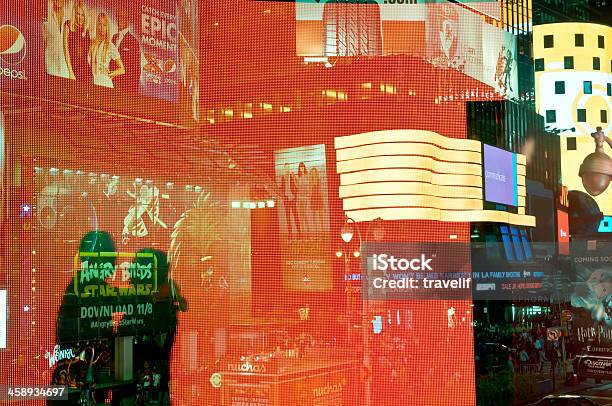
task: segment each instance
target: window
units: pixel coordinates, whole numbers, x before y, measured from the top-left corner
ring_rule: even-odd
[[[605,37],[601,35],[598,35],[598,48],[605,48]]]
[[[582,34],[575,34],[575,46],[578,47],[584,47],[584,35]]]
[[[502,240],[504,249],[506,255],[506,259],[509,261],[514,261],[515,259],[514,253],[512,247],[511,240],[509,235],[509,231],[507,226],[500,226],[502,236]]]
[[[567,140],[567,150],[577,150],[576,137],[568,137]]]
[[[586,109],[577,109],[577,121],[580,122],[586,122]]]
[[[544,38],[544,48],[552,48],[554,45],[554,39],[553,35],[545,35]]]
[[[512,240],[515,256],[518,261],[522,261],[525,259],[523,253],[523,251],[521,245],[521,240],[518,234],[518,230],[514,227],[511,227],[511,232]]]
[[[501,225],[500,228],[504,250],[508,261],[521,261],[533,259],[532,249],[526,231],[512,226]]]
[[[584,94],[592,94],[592,81],[584,81],[583,84],[583,90]]]
[[[598,57],[593,57],[593,70],[600,70],[600,58]]]
[[[535,71],[543,71],[544,69],[544,59],[542,58],[537,58],[539,59],[535,59]]]
[[[567,69],[573,69],[574,67],[574,61],[573,56],[565,56],[564,59],[564,68]]]
[[[607,96],[612,96],[612,83],[607,83]]]
[[[602,123],[607,123],[607,110],[600,110],[600,118]]]
[[[565,94],[565,81],[555,81],[555,94]]]
[[[556,121],[556,110],[546,110],[546,122],[549,123],[555,123]]]
[[[533,259],[533,257],[530,244],[527,235],[526,230],[522,229],[520,229],[520,234],[526,259],[529,260]]]

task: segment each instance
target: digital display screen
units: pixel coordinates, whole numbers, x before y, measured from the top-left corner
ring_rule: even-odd
[[[510,152],[485,144],[483,157],[484,163],[484,178],[485,200],[492,202],[513,206],[518,206],[516,163],[516,155]]]
[[[518,96],[518,82],[516,58],[516,38],[509,32],[482,21],[489,16],[498,16],[502,13],[500,3],[490,2],[471,2],[465,7],[439,3],[405,4],[379,0],[366,3],[322,2],[313,0],[296,2],[296,18],[297,22],[296,41],[297,54],[304,57],[306,61],[328,61],[335,58],[353,58],[361,56],[411,55],[425,58],[435,66],[454,69],[492,87],[495,91],[496,96]]]

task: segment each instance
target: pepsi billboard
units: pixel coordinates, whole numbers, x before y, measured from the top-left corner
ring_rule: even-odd
[[[105,2],[98,0],[52,0],[41,4],[33,4],[30,11],[16,5],[7,7],[9,12],[0,14],[0,89],[19,94],[28,94],[81,106],[141,116],[164,121],[178,121],[183,124],[199,120],[199,61],[197,25],[197,1],[145,0],[127,3]]]

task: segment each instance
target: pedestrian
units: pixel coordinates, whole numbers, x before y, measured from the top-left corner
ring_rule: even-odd
[[[538,351],[540,366],[539,372],[541,373],[543,370],[544,364],[546,360],[545,352],[543,348],[540,348]]]
[[[157,367],[153,367],[152,382],[152,390],[153,398],[155,402],[159,403],[160,390],[161,376]]]
[[[152,371],[150,370],[148,361],[144,361],[144,368],[142,380],[143,382],[143,388],[145,401],[149,401],[151,398],[151,391],[152,375]]]
[[[520,355],[521,373],[525,373],[527,368],[528,356],[528,354],[525,348],[522,348]]]

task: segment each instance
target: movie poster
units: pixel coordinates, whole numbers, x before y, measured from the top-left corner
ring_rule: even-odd
[[[591,346],[612,348],[612,254],[612,244],[599,241],[593,241],[586,244],[591,246],[584,247],[575,243],[571,245],[574,274],[573,279],[573,291],[571,297],[571,301],[573,316],[573,334],[582,349]]]
[[[332,285],[327,236],[329,231],[329,212],[325,148],[323,144],[275,151],[275,170],[279,201],[279,223],[284,276],[283,283],[285,288],[294,291],[323,291],[331,289]]]
[[[47,74],[94,85],[166,100],[173,102],[178,101],[179,86],[177,9],[175,1],[145,0],[134,2],[111,3],[99,0],[49,0],[47,13],[42,24],[42,38],[44,46],[44,63]]]

